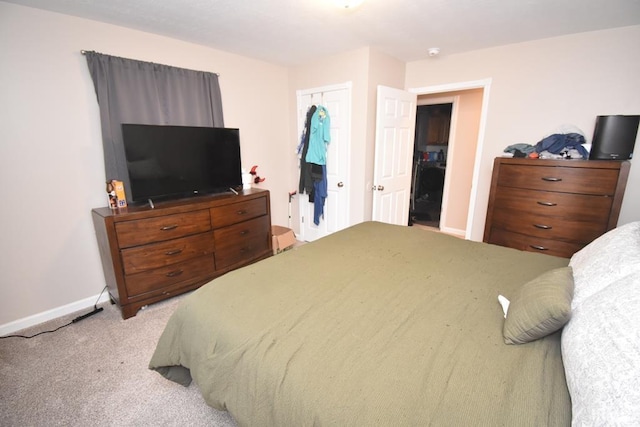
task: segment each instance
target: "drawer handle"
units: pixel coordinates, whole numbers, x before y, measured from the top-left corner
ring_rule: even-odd
[[[557,203],[549,202],[538,201],[537,204],[545,206],[549,206],[549,207],[553,206],[557,206]]]
[[[562,181],[562,178],[550,177],[542,177],[542,180],[549,182],[558,182]]]
[[[239,215],[243,215],[247,213],[247,211],[245,210],[241,210],[237,211],[237,214]]]
[[[182,273],[183,275],[183,270],[174,270],[176,271],[172,271],[166,274],[167,277],[176,277],[181,275]]]
[[[249,234],[250,231],[248,230],[244,230],[239,233],[242,236]]]
[[[159,230],[164,231],[169,231],[177,228],[179,226],[177,225],[167,225],[169,226],[164,226]]]
[[[530,245],[531,248],[542,251],[547,250],[549,249],[543,246],[537,245]]]
[[[552,226],[550,226],[542,224],[534,224],[533,223],[534,227],[541,229],[548,230],[552,229]]]
[[[165,252],[165,255],[170,256],[180,254],[182,251],[182,249],[174,249],[176,250],[172,250]]]

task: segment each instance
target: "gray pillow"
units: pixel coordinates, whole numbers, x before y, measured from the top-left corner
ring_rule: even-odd
[[[516,297],[511,300],[507,313],[503,329],[504,341],[508,344],[521,344],[530,342],[548,335],[562,328],[570,318],[571,312],[571,304],[574,288],[572,268],[567,266],[549,271],[528,282],[521,287]]]
[[[575,285],[575,292],[571,307],[574,309],[591,296],[602,290],[619,279],[633,273],[640,273],[640,221],[622,225],[604,234],[576,253],[571,258],[569,264],[573,269]]]
[[[568,388],[571,396],[573,424],[577,426],[640,426],[640,388],[638,384],[640,377],[640,272],[635,272],[620,279],[588,298],[575,309],[571,319],[563,330],[561,339],[562,353]]]

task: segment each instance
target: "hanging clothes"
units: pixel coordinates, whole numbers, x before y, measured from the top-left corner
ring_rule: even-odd
[[[305,126],[300,139],[300,144],[298,145],[297,152],[300,158],[300,175],[298,192],[302,194],[306,193],[311,194],[314,188],[314,184],[311,175],[311,165],[306,160],[307,153],[309,145],[310,131],[312,117],[316,111],[317,107],[313,104],[308,110],[306,115]]]
[[[324,208],[325,200],[328,194],[328,189],[326,171],[326,165],[320,165],[312,164],[312,177],[314,181],[313,201],[314,205],[314,224],[319,226],[320,218],[324,216]]]
[[[309,202],[314,204],[314,224],[319,225],[320,219],[324,217],[324,206],[328,188],[326,172],[327,146],[331,141],[330,128],[330,117],[327,109],[323,106],[312,105],[307,112],[305,127],[301,136],[300,142],[297,148],[297,152],[300,157],[300,173],[299,192],[308,194]]]
[[[308,163],[312,163],[320,165],[326,165],[327,144],[329,144],[331,139],[330,130],[330,117],[327,109],[323,106],[319,105],[314,113],[313,113],[311,121],[308,149],[306,156],[306,160]]]

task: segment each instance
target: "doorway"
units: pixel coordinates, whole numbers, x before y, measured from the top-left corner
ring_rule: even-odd
[[[410,89],[406,91],[393,89],[395,95],[388,98],[406,96],[406,116],[412,118],[404,128],[380,122],[380,114],[394,109],[382,102],[381,89],[392,90],[378,85],[378,97],[376,123],[376,157],[372,184],[373,196],[372,219],[384,222],[407,225],[408,213],[410,206],[411,182],[411,172],[416,108],[416,104],[425,104],[424,99],[435,96],[446,96],[454,98],[447,155],[447,172],[445,176],[440,223],[440,230],[445,233],[459,236],[467,239],[481,241],[484,224],[484,211],[476,211],[477,188],[474,184],[478,180],[489,98],[491,79],[464,82]],[[390,203],[382,203],[387,187],[384,183],[386,169],[378,166],[380,162],[387,164],[382,161],[386,156],[379,156],[384,152],[386,136],[405,133],[409,128],[412,141],[402,158],[407,160],[396,162],[403,170],[407,169],[406,187],[394,186],[394,192],[398,194],[397,201],[403,191],[406,196],[404,204],[394,210],[400,212],[404,209],[402,216],[396,215],[398,222],[386,220],[385,212],[389,211]],[[458,122],[468,124],[466,119],[468,111],[472,112],[476,126],[457,126]],[[475,107],[467,109],[464,100],[468,94],[475,98]],[[386,144],[390,150],[394,145]],[[466,134],[470,130],[474,135]],[[413,95],[413,101],[408,100]]]
[[[408,225],[421,225],[435,228],[439,228],[445,179],[453,102],[446,102],[417,106],[415,131],[411,196],[411,202]]]
[[[491,79],[479,80],[408,89],[418,95],[418,105],[442,102],[442,98],[453,99],[453,107],[447,153],[447,163],[439,227],[441,231],[468,239],[481,241],[484,217],[484,212],[476,209],[477,189],[476,183],[479,179],[481,159],[491,84]]]

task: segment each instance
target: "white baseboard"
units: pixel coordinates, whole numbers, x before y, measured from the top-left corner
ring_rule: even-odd
[[[20,330],[46,322],[81,310],[93,307],[99,295],[94,295],[96,296],[86,298],[82,300],[78,301],[56,308],[5,324],[0,326],[0,336],[8,335]],[[100,304],[109,300],[109,296],[108,292],[104,292],[96,304]]]
[[[440,230],[441,232],[465,239],[465,230],[463,230],[447,227],[441,227]]]

